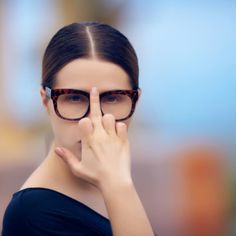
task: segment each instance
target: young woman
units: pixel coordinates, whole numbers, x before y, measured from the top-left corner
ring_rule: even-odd
[[[86,22],[84,23],[74,23],[62,28],[54,35],[46,49],[43,60],[42,71],[42,87],[40,91],[42,102],[49,116],[54,136],[53,142],[46,158],[27,180],[19,191],[15,192],[5,212],[3,223],[3,236],[43,235],[88,236],[150,236],[154,234],[147,216],[133,184],[130,168],[130,151],[127,130],[140,93],[138,82],[138,63],[136,53],[127,38],[117,30],[108,25],[94,22]]]

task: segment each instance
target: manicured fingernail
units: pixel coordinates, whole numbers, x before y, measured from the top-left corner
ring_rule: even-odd
[[[92,87],[92,95],[97,95],[98,92],[96,87]]]
[[[58,147],[55,149],[55,150],[57,154],[63,156],[64,154],[64,150],[62,148]]]

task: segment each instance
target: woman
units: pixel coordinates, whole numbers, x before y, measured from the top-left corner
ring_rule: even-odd
[[[42,71],[42,87],[40,91],[42,102],[49,116],[54,136],[52,144],[47,157],[13,196],[5,212],[3,223],[3,236],[31,235],[84,235],[148,236],[153,234],[151,226],[133,183],[130,168],[130,154],[127,130],[138,99],[140,95],[140,90],[138,84],[138,61],[134,50],[127,38],[117,30],[108,25],[94,22],[86,22],[84,23],[74,23],[62,28],[54,35],[46,49],[43,60]]]

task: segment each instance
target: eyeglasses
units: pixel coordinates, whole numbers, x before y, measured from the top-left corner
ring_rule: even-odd
[[[81,90],[71,89],[52,89],[48,87],[45,87],[47,97],[52,99],[54,107],[55,113],[61,118],[65,120],[73,121],[77,121],[87,116],[90,110],[90,93]],[[132,116],[134,112],[137,100],[138,100],[138,90],[113,90],[111,91],[107,91],[100,94],[100,103],[102,115],[108,113],[114,116],[116,121],[122,121],[127,119]]]

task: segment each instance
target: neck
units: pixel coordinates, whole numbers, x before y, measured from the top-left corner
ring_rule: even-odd
[[[73,174],[66,163],[54,152],[56,146],[54,141],[51,146],[48,154],[45,160],[42,164],[43,165],[43,169],[47,170],[48,173],[50,177],[47,182],[51,187],[56,188],[60,190],[66,191],[65,190],[69,191],[73,190],[77,192],[81,191],[86,192],[95,191],[95,187],[87,182],[79,178],[74,175]]]

